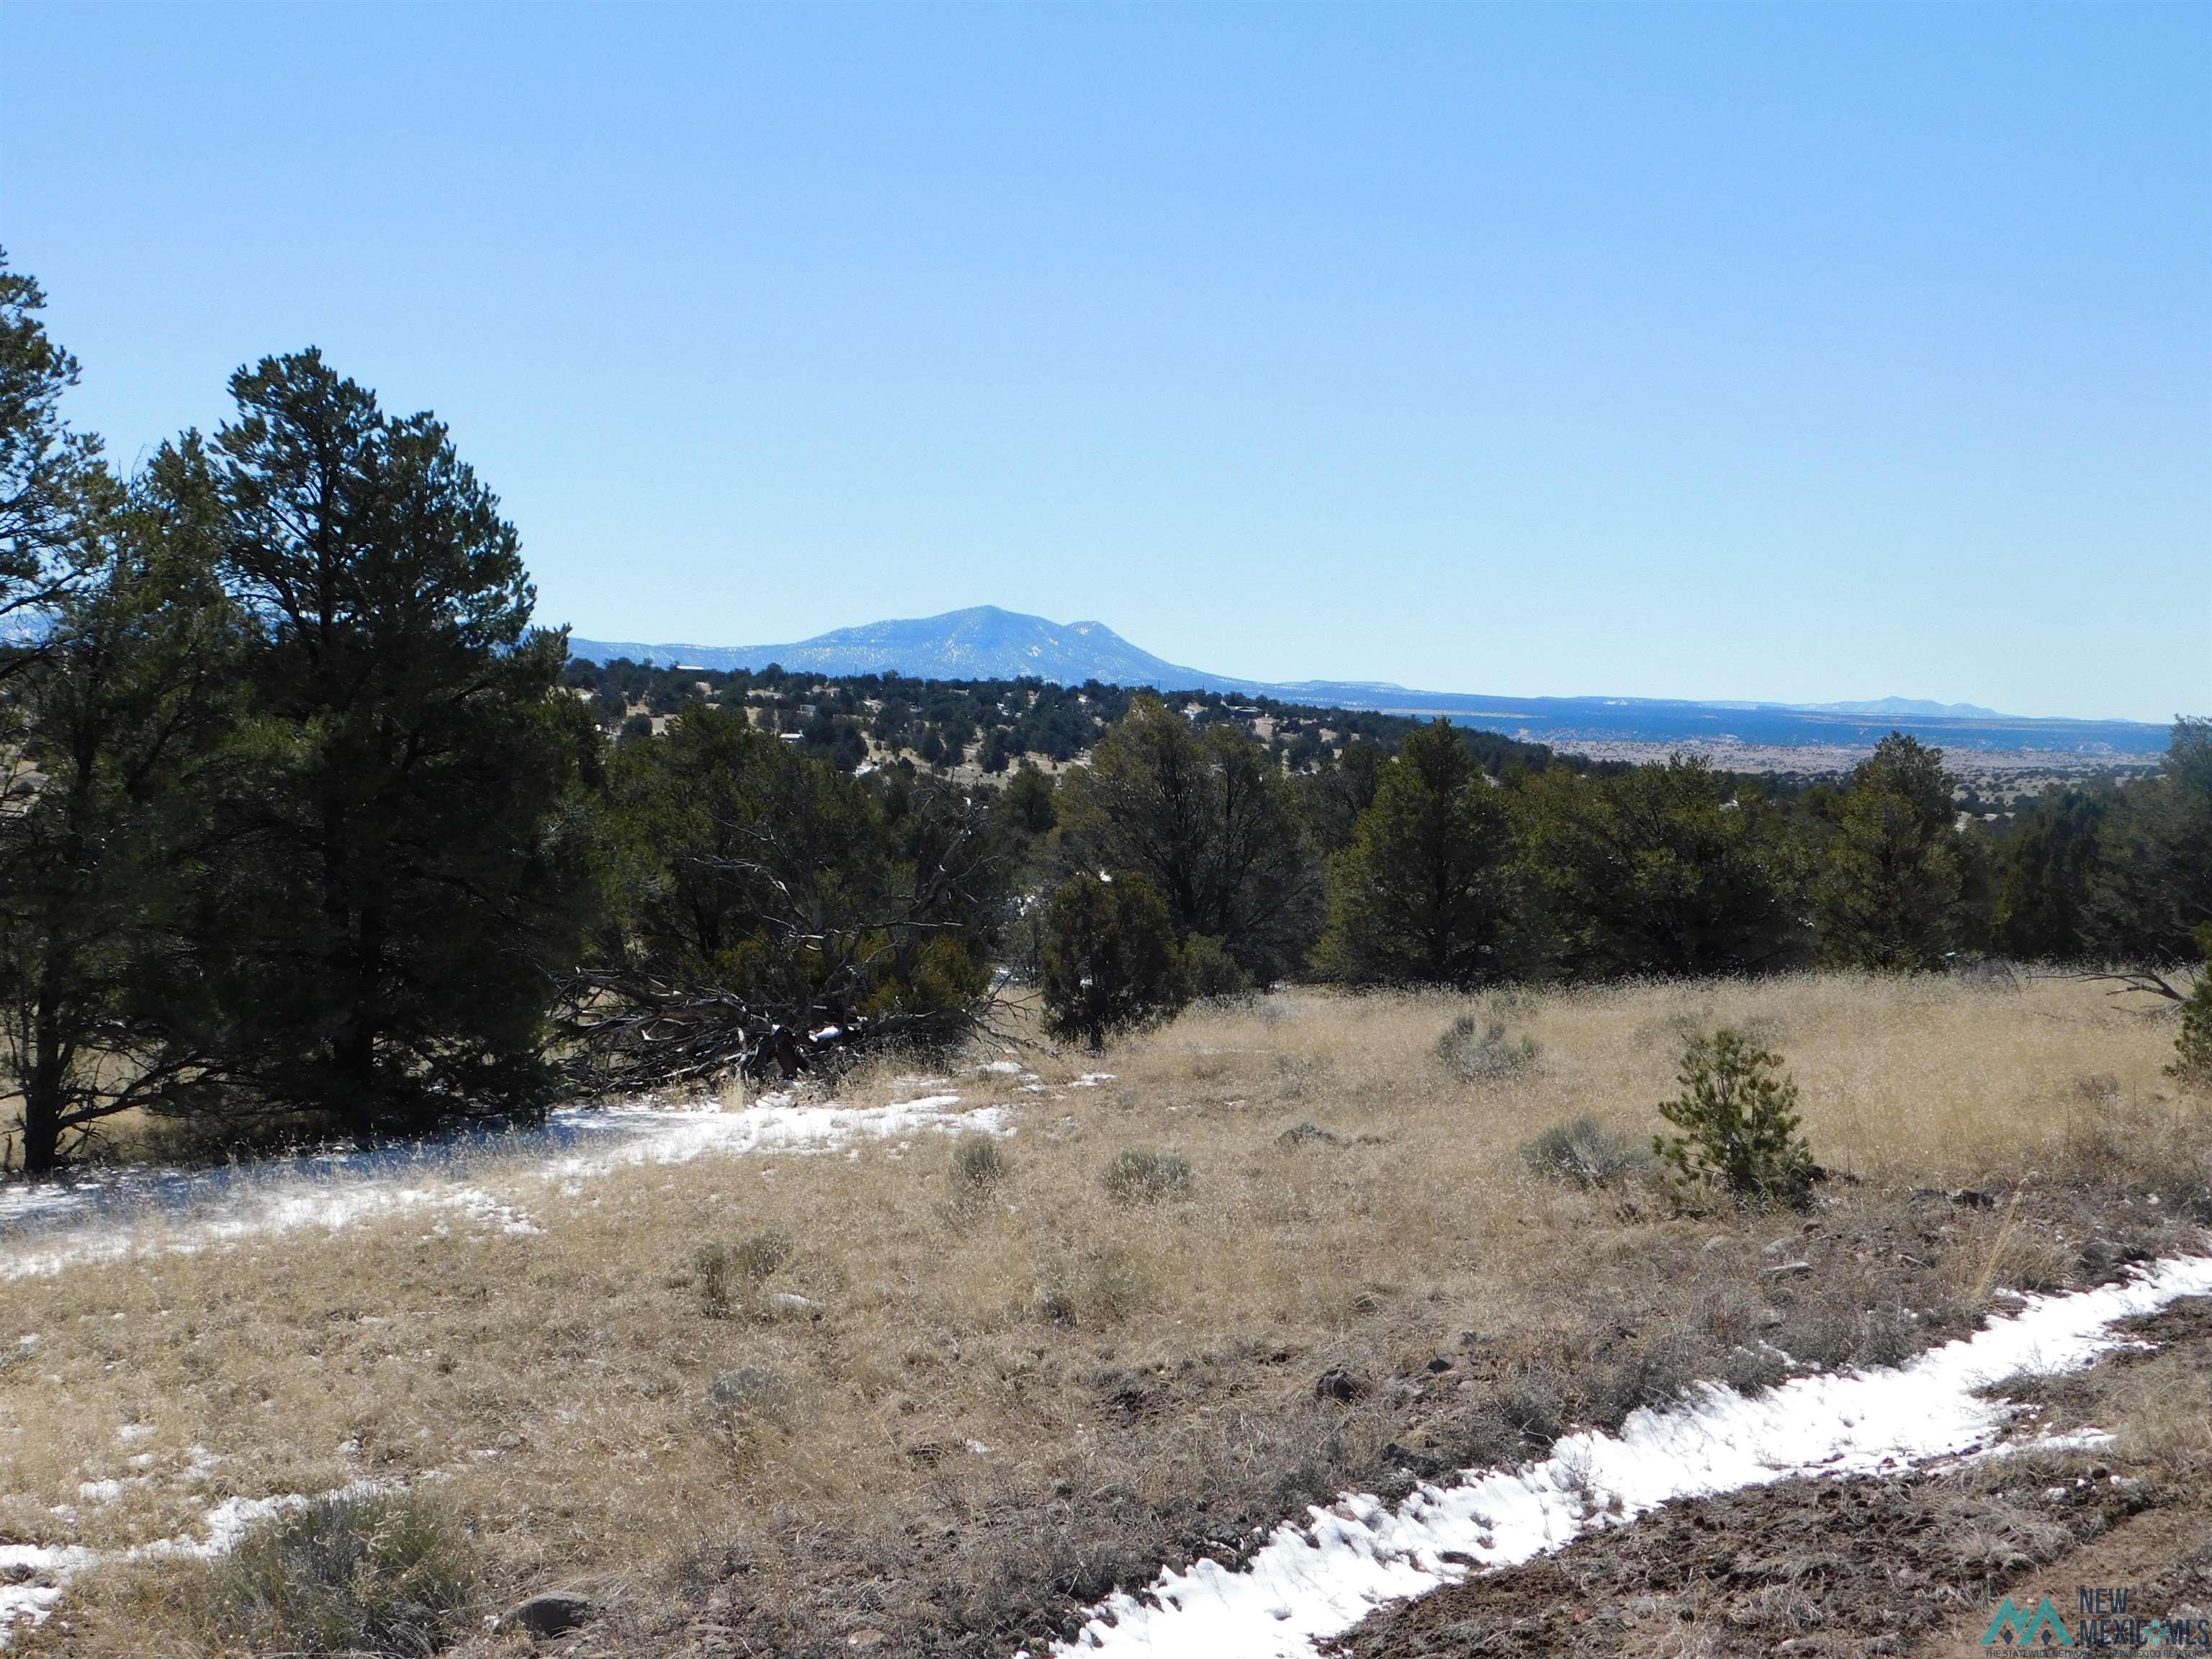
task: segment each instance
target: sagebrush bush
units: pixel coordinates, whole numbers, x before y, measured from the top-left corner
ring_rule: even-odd
[[[1534,1039],[1525,1036],[1516,1042],[1507,1042],[1505,1024],[1470,1014],[1461,1016],[1437,1042],[1437,1053],[1461,1079],[1472,1082],[1506,1081],[1523,1077],[1534,1068],[1540,1048]]]
[[[950,1178],[956,1202],[969,1204],[981,1202],[994,1194],[1011,1172],[1012,1162],[994,1136],[974,1132],[960,1134],[952,1143]]]
[[[1679,1188],[1705,1194],[1723,1194],[1741,1206],[1802,1206],[1809,1200],[1812,1186],[1823,1176],[1798,1130],[1797,1090],[1776,1054],[1759,1047],[1739,1030],[1723,1028],[1693,1039],[1686,1049],[1678,1078],[1684,1093],[1662,1103],[1659,1110],[1681,1133],[1653,1138],[1653,1152],[1671,1171]]]
[[[793,1255],[796,1244],[788,1233],[772,1228],[749,1237],[734,1246],[714,1242],[701,1247],[694,1257],[693,1277],[702,1301],[710,1316],[719,1317],[727,1314],[739,1295],[759,1287]]]
[[[1103,1184],[1112,1197],[1121,1203],[1155,1202],[1187,1196],[1194,1183],[1194,1171],[1188,1160],[1180,1153],[1146,1147],[1130,1147],[1116,1154],[1102,1176]]]
[[[221,1634],[248,1653],[372,1659],[424,1659],[441,1651],[465,1629],[477,1604],[479,1574],[475,1545],[460,1516],[450,1504],[422,1493],[324,1497],[256,1522],[231,1553],[211,1564],[213,1612]]]
[[[1523,1164],[1538,1176],[1583,1188],[1602,1187],[1620,1177],[1649,1169],[1650,1158],[1625,1137],[1601,1127],[1587,1115],[1546,1128],[1521,1149]]]

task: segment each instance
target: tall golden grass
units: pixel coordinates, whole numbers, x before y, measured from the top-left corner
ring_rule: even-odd
[[[748,1594],[800,1601],[857,1574],[952,1572],[940,1533],[1083,1504],[1149,1503],[1216,1485],[1240,1517],[1357,1461],[1398,1423],[1355,1412],[1315,1451],[1315,1373],[1341,1360],[1378,1379],[1413,1376],[1470,1332],[1523,1348],[1587,1341],[1594,1308],[1626,1285],[1660,1303],[1685,1262],[1735,1261],[1755,1306],[1762,1243],[1797,1229],[1795,1218],[1674,1216],[1653,1193],[1581,1192],[1532,1176],[1519,1150],[1543,1126],[1581,1116],[1648,1140],[1688,1035],[1717,1023],[1747,1028],[1784,1054],[1800,1086],[1805,1131],[1844,1210],[1911,1187],[1984,1188],[2005,1200],[1991,1212],[1942,1206],[1924,1242],[1965,1297],[2064,1277],[2071,1246],[2019,1223],[2009,1194],[2094,1190],[2137,1219],[2161,1220],[2151,1197],[2206,1181],[2212,1112],[2162,1074],[2171,1029],[2087,985],[1808,976],[1758,982],[1658,985],[1480,999],[1293,991],[1191,1013],[1100,1056],[1028,1050],[1045,1093],[968,1066],[951,1087],[1016,1111],[1006,1172],[980,1200],[957,1180],[946,1138],[622,1170],[575,1188],[495,1164],[471,1174],[543,1229],[524,1237],[424,1215],[88,1267],[1,1285],[0,1353],[38,1341],[0,1373],[0,1538],[112,1550],[191,1530],[207,1501],[435,1478],[481,1527],[494,1584],[515,1589],[581,1576],[648,1604],[737,1552],[756,1564]],[[31,1640],[32,1651],[209,1651],[207,1630],[159,1563],[87,1576],[69,1629],[54,1620]],[[796,1245],[767,1284],[817,1307],[746,1299],[716,1318],[693,1273],[700,1247],[775,1229]],[[1437,1054],[1441,1034],[1469,1012],[1538,1042],[1534,1067],[1508,1083],[1466,1083]],[[1116,1199],[1101,1176],[1117,1152],[1141,1145],[1188,1158],[1191,1191],[1155,1203]],[[712,1378],[747,1365],[787,1380],[781,1409],[734,1420],[708,1398]],[[863,1105],[920,1091],[890,1064],[842,1084],[839,1097]],[[112,1502],[80,1495],[82,1482],[127,1481]]]

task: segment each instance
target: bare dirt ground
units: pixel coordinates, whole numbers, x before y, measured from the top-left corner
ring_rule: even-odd
[[[1804,1480],[1667,1507],[1628,1526],[1590,1534],[1556,1556],[1471,1579],[1373,1617],[1330,1650],[1346,1659],[1476,1655],[1860,1656],[1978,1652],[2003,1596],[2031,1609],[2045,1595],[2073,1630],[2084,1589],[2126,1589],[2132,1615],[2191,1622],[2212,1614],[2212,1303],[2199,1297],[2133,1324],[2128,1334],[2156,1350],[2127,1349],[2050,1390],[2045,1412],[2020,1425],[2019,1442],[2099,1426],[2112,1441],[2069,1450],[2031,1449],[1892,1479]],[[2003,1390],[2016,1398],[2038,1392],[2033,1379]]]
[[[2161,1074],[2171,1025],[2070,981],[2000,985],[1830,976],[1483,1000],[1287,994],[1189,1016],[1103,1055],[977,1056],[949,1080],[880,1073],[840,1087],[860,1107],[945,1091],[1005,1111],[1004,1175],[969,1187],[943,1133],[614,1170],[588,1182],[472,1168],[486,1201],[93,1261],[6,1282],[0,1313],[0,1545],[97,1554],[21,1651],[91,1656],[243,1653],[212,1614],[208,1563],[119,1553],[204,1529],[211,1505],[375,1482],[437,1490],[469,1519],[487,1614],[549,1585],[587,1589],[597,1616],[544,1651],[618,1659],[652,1655],[1008,1654],[1073,1632],[1088,1604],[1202,1553],[1232,1561],[1275,1524],[1347,1489],[1394,1494],[1443,1470],[1532,1456],[1571,1426],[1605,1426],[1701,1377],[1757,1386],[1799,1366],[1890,1363],[1973,1327],[2006,1293],[2098,1283],[2132,1260],[2201,1247],[2212,1188],[2212,1115]],[[1789,1058],[1814,1151],[1835,1174],[1810,1216],[1682,1212],[1639,1177],[1589,1191],[1544,1179],[1520,1155],[1537,1130],[1577,1117],[1648,1139],[1687,1032],[1722,1021],[1748,1026]],[[1469,1011],[1539,1045],[1522,1075],[1468,1081],[1438,1055],[1438,1038]],[[1180,1152],[1192,1179],[1151,1203],[1117,1199],[1101,1176],[1130,1146]],[[701,1246],[788,1241],[762,1284],[710,1295]],[[520,1653],[513,1633],[468,1637],[456,1652]]]

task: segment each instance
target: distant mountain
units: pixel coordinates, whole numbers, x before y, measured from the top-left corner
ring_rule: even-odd
[[[1984,707],[1966,703],[1948,703],[1892,696],[1877,700],[1789,705],[1802,711],[1882,717],[1928,717],[1968,720],[2002,720],[2011,718]]]
[[[2041,750],[2118,758],[2154,756],[2166,748],[2166,728],[2137,722],[2023,719],[1973,706],[1902,698],[1808,705],[1595,697],[1516,698],[1412,690],[1392,683],[1310,681],[1270,683],[1236,678],[1168,662],[1139,649],[1095,620],[1063,623],[981,605],[927,618],[878,622],[784,644],[738,647],[570,640],[572,655],[599,663],[622,658],[659,665],[724,671],[780,666],[826,676],[894,672],[924,678],[959,679],[1038,678],[1061,684],[1105,684],[1271,697],[1287,702],[1394,713],[1445,715],[1459,722],[1562,746],[1595,741],[1666,744],[1726,739],[1753,744],[1870,746],[1894,726],[1932,743],[1970,750]]]
[[[758,670],[775,663],[787,669],[827,674],[896,672],[916,677],[953,679],[1037,678],[1067,685],[1089,681],[1170,690],[1255,690],[1258,683],[1239,681],[1170,663],[1133,647],[1100,622],[1081,621],[1063,624],[993,606],[977,606],[925,618],[886,621],[836,630],[804,641],[776,645],[718,647],[571,640],[572,655],[600,663],[621,656],[641,662],[720,670]]]

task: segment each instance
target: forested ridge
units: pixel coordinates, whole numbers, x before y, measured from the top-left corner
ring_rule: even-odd
[[[395,415],[313,349],[264,359],[231,377],[234,415],[211,433],[184,432],[126,476],[60,410],[76,365],[45,331],[36,283],[0,270],[0,1146],[33,1173],[96,1151],[106,1123],[133,1110],[189,1127],[210,1147],[341,1133],[362,1140],[460,1118],[538,1114],[563,1095],[832,1066],[875,1048],[957,1044],[1011,998],[1039,997],[1052,1032],[1093,1044],[1188,1003],[1296,978],[1364,987],[1763,974],[1811,965],[1916,974],[1996,958],[2126,966],[2153,995],[2185,996],[2168,968],[2202,961],[2212,919],[2212,725],[2181,718],[2158,777],[2051,793],[1995,828],[1966,813],[1940,751],[1895,734],[1839,784],[1789,788],[1685,759],[1595,767],[1492,733],[1390,716],[1103,686],[665,670],[569,661],[563,631],[538,627],[520,533],[433,415]]]

